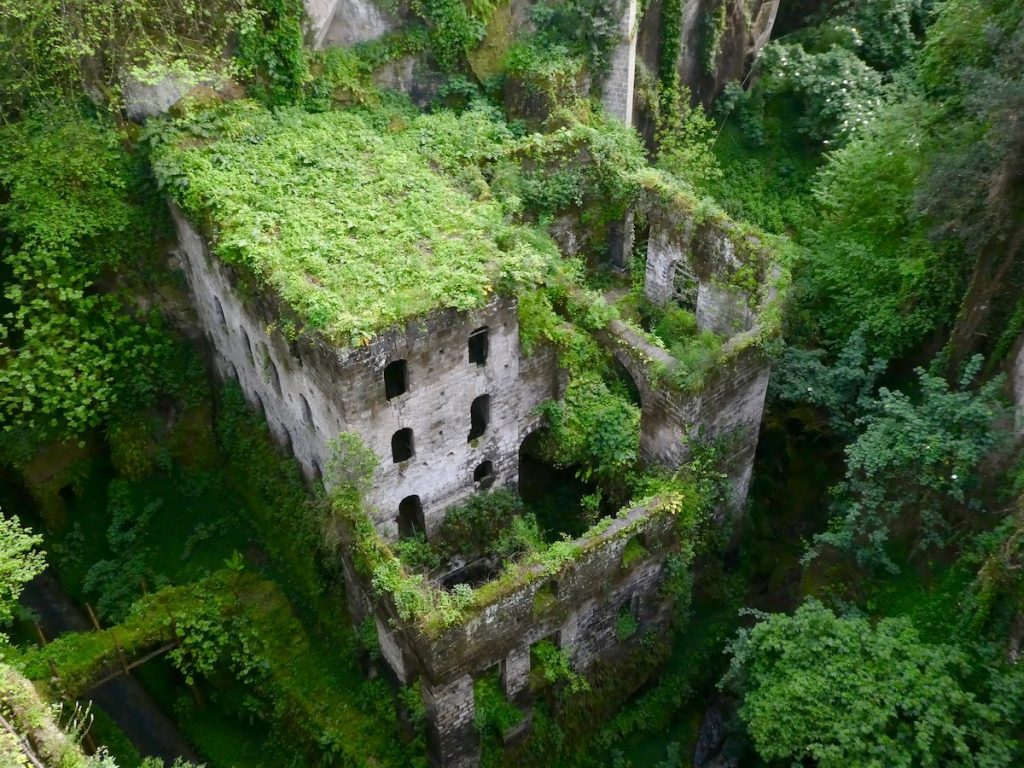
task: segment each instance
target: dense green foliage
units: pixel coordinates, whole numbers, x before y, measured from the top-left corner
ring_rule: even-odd
[[[657,73],[637,67],[642,134],[603,115],[596,101],[624,10],[618,0],[535,3],[527,20],[491,0],[420,0],[381,8],[402,23],[379,40],[314,53],[303,48],[302,0],[0,2],[0,315],[0,492],[37,503],[52,568],[75,601],[88,600],[107,627],[30,648],[31,624],[15,621],[3,653],[49,692],[81,691],[122,661],[165,649],[137,673],[214,766],[423,765],[426,717],[419,683],[396,690],[361,669],[383,663],[373,619],[353,631],[344,620],[338,546],[346,547],[356,573],[411,631],[445,634],[534,584],[536,615],[567,611],[552,585],[600,546],[620,546],[623,573],[664,555],[662,594],[673,601],[675,637],[652,633],[623,605],[608,629],[622,658],[579,674],[567,650],[546,639],[532,647],[532,737],[503,749],[503,738],[523,720],[492,672],[473,684],[485,766],[677,766],[687,761],[715,681],[724,674],[729,750],[751,764],[1012,766],[1021,762],[1024,685],[1016,660],[1024,634],[1024,472],[1005,448],[1008,422],[995,376],[1024,328],[1020,114],[1024,106],[1024,14],[1014,0],[844,0],[779,8],[789,32],[764,49],[752,78],[731,84],[708,115],[679,82],[684,2],[667,0],[643,24],[641,60],[657,51]],[[552,462],[573,487],[532,507],[507,490],[478,494],[452,509],[433,536],[383,542],[365,503],[378,459],[353,434],[341,434],[325,476],[330,496],[308,487],[234,384],[214,394],[200,356],[166,329],[160,309],[188,330],[182,283],[164,272],[166,218],[150,171],[240,275],[242,292],[274,291],[284,302],[280,326],[290,340],[308,329],[347,345],[435,308],[478,309],[497,292],[517,296],[522,352],[558,352],[566,396],[541,408],[547,429],[530,459]],[[783,325],[789,339],[769,346],[777,356],[749,511],[725,511],[731,443],[690,444],[691,464],[664,474],[640,462],[638,389],[597,339],[619,322],[672,357],[641,362],[649,385],[696,397],[729,369],[736,346],[698,326],[694,311],[649,306],[641,290],[648,225],[667,223],[693,232],[696,251],[721,227],[737,248],[726,282],[762,300],[789,275],[763,281],[776,248],[796,278],[786,307],[775,301],[745,344],[764,345]],[[34,534],[0,518],[0,622],[14,617],[19,587],[43,565]],[[700,3],[695,55],[703,80],[715,80],[745,2]],[[121,121],[132,86],[178,86],[190,96],[142,130]],[[414,55],[417,107],[376,84],[382,66]],[[627,212],[635,214],[629,278],[600,267]],[[454,558],[477,562],[494,577],[447,589],[433,579]],[[677,545],[660,552],[628,510],[643,505],[676,531]],[[1,710],[16,692],[0,668]],[[563,259],[549,233],[575,254]]]
[[[249,93],[271,105],[284,105],[293,103],[298,99],[307,76],[307,55],[303,45],[302,23],[304,12],[303,0],[260,0],[255,5],[257,10],[247,15],[238,27],[238,41],[235,57],[242,74],[251,80]]]
[[[953,646],[923,643],[913,625],[905,619],[885,619],[873,625],[865,618],[841,618],[813,600],[791,615],[765,617],[750,630],[742,630],[730,647],[733,662],[725,683],[744,696],[739,712],[761,756],[770,761],[798,761],[810,758],[819,766],[1012,766],[1021,759],[1021,742],[1014,737],[1021,715],[1023,678],[1019,669],[990,666],[983,659],[975,672],[971,658]]]
[[[118,134],[109,125],[68,114],[38,114],[0,128],[0,182],[7,194],[0,206],[0,246],[4,251],[4,321],[0,329],[0,419],[5,429],[45,436],[75,436],[103,422],[118,406],[126,410],[147,405],[170,350],[168,343],[141,309],[133,310],[133,298],[128,291],[110,290],[113,274],[131,263],[142,267],[154,249],[153,208],[145,195],[137,160],[123,151]],[[134,279],[144,276],[141,268]]]
[[[261,23],[261,3],[244,0],[217,0],[208,3],[191,0],[48,0],[26,3],[15,0],[0,1],[0,122],[18,116],[27,108],[45,108],[57,103],[77,103],[84,92],[97,91],[113,106],[119,105],[126,75],[147,83],[157,83],[169,74],[190,85],[223,75],[224,65],[222,54],[235,30]]]
[[[506,223],[499,204],[475,200],[434,170],[417,148],[430,130],[428,117],[410,122],[404,130],[379,131],[357,113],[308,114],[293,109],[270,113],[248,102],[238,103],[176,123],[174,131],[155,135],[154,166],[162,184],[212,237],[212,249],[227,262],[243,265],[262,283],[274,289],[294,311],[298,322],[344,343],[364,343],[377,330],[445,306],[465,310],[481,306],[492,292],[534,284],[543,277],[553,249],[526,231]]]
[[[1020,761],[1020,682],[1016,667],[1021,611],[1019,485],[1008,448],[1008,420],[999,395],[1005,384],[995,373],[1019,335],[1019,188],[1020,140],[1011,138],[1009,113],[1020,104],[1019,63],[1024,20],[1019,3],[950,1],[933,3],[884,1],[824,4],[801,28],[769,46],[758,65],[763,79],[746,93],[730,88],[720,106],[728,122],[717,150],[727,177],[704,186],[724,189],[727,210],[749,213],[772,229],[789,231],[799,244],[787,324],[789,336],[774,369],[768,427],[786,435],[786,450],[820,452],[821,459],[787,454],[782,463],[801,467],[802,476],[785,478],[810,550],[793,552],[787,609],[810,593],[826,603],[807,602],[793,614],[757,614],[757,625],[738,634],[725,690],[738,697],[742,729],[761,761],[773,765],[1012,765]],[[762,164],[751,182],[729,179],[730,171],[753,167],[755,157]],[[913,366],[934,357],[928,370]]]
[[[17,519],[0,515],[0,626],[4,626],[11,620],[17,605],[18,599],[24,584],[32,580],[45,566],[44,556],[37,548],[42,539],[20,525]]]
[[[998,392],[1001,380],[988,381],[977,394],[968,388],[982,360],[976,357],[965,372],[957,389],[951,389],[944,379],[917,369],[920,393],[915,401],[903,393],[881,387],[877,400],[869,405],[857,422],[864,430],[846,449],[846,478],[838,488],[834,523],[828,532],[818,537],[818,543],[856,551],[860,561],[895,568],[885,550],[896,533],[920,550],[949,544],[955,531],[973,523],[971,516],[978,513],[976,494],[979,483],[979,465],[993,447],[996,437],[992,430],[1000,415]]]

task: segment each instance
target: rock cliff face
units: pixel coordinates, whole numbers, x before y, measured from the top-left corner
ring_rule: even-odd
[[[681,83],[706,106],[710,106],[728,81],[745,79],[753,61],[769,40],[779,11],[780,0],[680,0],[679,7],[680,52],[677,64]],[[666,42],[662,37],[672,28],[663,17],[665,0],[654,0],[647,4],[641,17],[638,3],[627,0],[615,9],[622,15],[613,21],[621,33],[621,42],[613,52],[610,74],[603,84],[602,100],[612,114],[636,123],[634,104],[642,109],[642,99],[637,99],[634,83],[638,65],[655,74],[659,68],[659,58]],[[316,48],[346,46],[377,39],[401,26],[405,17],[386,10],[373,0],[305,0],[309,43]],[[494,11],[496,22],[488,26],[488,35],[469,57],[473,70],[493,71],[482,65],[505,52],[491,50],[495,44],[492,26],[500,27],[507,34],[499,35],[507,44],[515,32],[528,29],[532,3],[527,0],[509,0]],[[387,83],[407,91],[416,87],[415,78],[406,76]]]
[[[682,0],[680,11],[680,54],[677,64],[681,83],[688,88],[695,99],[699,99],[706,107],[711,105],[729,80],[744,80],[754,60],[769,40],[779,11],[780,0]],[[649,4],[640,25],[638,56],[650,72],[657,72],[659,59],[665,43],[663,37],[668,27],[663,18],[664,0],[658,0]]]
[[[316,48],[336,46],[346,46],[377,39],[398,26],[398,21],[371,0],[304,0],[308,20],[309,42]]]

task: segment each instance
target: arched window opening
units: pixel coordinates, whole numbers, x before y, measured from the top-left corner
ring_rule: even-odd
[[[264,365],[266,375],[275,393],[278,397],[282,397],[282,391],[279,373],[276,365],[271,357],[268,349],[264,347],[263,351]]]
[[[489,488],[493,483],[495,478],[493,464],[491,460],[485,460],[478,465],[474,471],[473,478],[474,482],[480,484],[481,489]]]
[[[299,395],[303,421],[308,426],[313,426],[313,419],[310,405],[306,397],[300,393]]]
[[[474,399],[470,407],[471,428],[467,439],[471,441],[480,437],[486,432],[490,419],[490,395],[483,395]]]
[[[399,463],[411,459],[414,454],[414,443],[412,430],[408,428],[404,428],[394,433],[391,440],[392,455],[394,463]]]
[[[484,366],[487,360],[489,349],[489,328],[486,326],[482,326],[471,333],[468,340],[468,350],[469,362],[478,366]]]
[[[681,260],[674,265],[673,272],[673,299],[682,308],[694,311],[696,307],[699,289],[699,281],[685,260]]]
[[[393,361],[386,366],[383,373],[386,398],[390,400],[400,396],[408,391],[407,362],[403,359]]]
[[[425,524],[421,500],[418,495],[410,495],[403,499],[399,505],[398,524],[399,538],[406,538],[425,533]]]

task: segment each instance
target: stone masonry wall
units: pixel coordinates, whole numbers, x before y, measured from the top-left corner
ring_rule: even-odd
[[[472,725],[474,709],[472,679],[498,668],[507,699],[529,713],[530,646],[549,639],[569,654],[574,669],[582,670],[622,649],[624,642],[616,634],[621,611],[629,611],[639,623],[638,633],[665,626],[671,603],[661,592],[665,557],[676,549],[678,543],[672,515],[655,513],[647,508],[635,508],[594,538],[578,540],[580,553],[555,574],[546,575],[539,569],[535,579],[511,591],[465,622],[430,638],[402,624],[388,601],[377,601],[377,627],[384,656],[400,681],[420,677],[428,712],[432,764],[449,768],[467,768],[478,764],[480,740]],[[623,554],[630,541],[636,539],[647,552],[624,569]],[[402,649],[401,658],[395,658],[397,648]]]
[[[601,101],[606,112],[628,125],[632,124],[636,54],[637,28],[637,0],[622,0],[622,15],[619,21],[620,40],[612,54],[608,74],[602,88]]]
[[[645,295],[653,304],[663,307],[677,301],[694,311],[699,330],[710,330],[725,338],[725,360],[708,373],[699,391],[682,391],[650,382],[650,361],[669,367],[676,363],[671,357],[622,324],[613,324],[604,336],[617,358],[632,375],[642,396],[641,451],[645,459],[676,468],[688,458],[687,438],[700,436],[702,440],[729,438],[727,470],[732,484],[734,506],[741,506],[746,499],[769,377],[769,364],[757,347],[744,341],[757,332],[757,312],[764,308],[752,306],[754,299],[728,279],[743,268],[730,232],[712,220],[697,227],[692,219],[670,225],[652,214],[645,277]],[[685,297],[680,295],[680,282],[691,285]],[[775,297],[767,290],[761,304]]]
[[[320,477],[328,459],[328,442],[343,431],[355,431],[381,460],[368,501],[376,508],[375,526],[384,538],[396,539],[398,507],[403,498],[419,496],[428,535],[436,529],[447,507],[471,494],[482,485],[474,480],[474,470],[487,460],[493,463],[493,486],[517,483],[519,445],[541,422],[534,410],[540,403],[559,396],[560,378],[554,353],[543,349],[526,359],[520,353],[515,299],[499,296],[480,310],[462,313],[447,309],[378,335],[368,346],[342,350],[313,335],[290,343],[280,331],[270,330],[281,315],[270,296],[242,298],[236,288],[240,277],[209,253],[201,236],[180,211],[172,206],[182,261],[196,312],[211,341],[219,374],[238,379],[247,398],[263,410],[276,440],[294,454],[309,479]],[[407,392],[391,400],[386,399],[382,371],[390,361],[405,359],[408,373]],[[480,395],[490,395],[490,419],[485,434],[469,442],[471,402]],[[474,365],[468,359],[468,338],[475,328],[488,327],[489,349],[485,365]],[[394,464],[391,449],[392,434],[405,427],[413,430],[414,452],[412,459]]]

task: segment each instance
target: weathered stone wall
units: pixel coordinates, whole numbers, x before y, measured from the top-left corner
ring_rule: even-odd
[[[619,20],[619,28],[620,40],[612,54],[608,74],[602,86],[601,98],[604,109],[611,115],[627,125],[631,125],[633,112],[637,30],[637,0],[621,0],[622,14]]]
[[[580,553],[555,574],[547,575],[538,567],[533,579],[510,591],[464,623],[448,629],[436,637],[428,637],[402,624],[388,601],[378,601],[378,630],[383,655],[401,681],[420,677],[430,721],[431,753],[434,764],[450,768],[477,765],[479,735],[472,729],[473,705],[472,679],[498,668],[508,700],[529,711],[530,647],[547,638],[569,653],[574,668],[582,671],[600,659],[621,651],[625,643],[616,634],[621,611],[630,611],[639,624],[638,633],[664,627],[672,603],[659,591],[664,579],[664,560],[678,545],[673,515],[637,507],[593,537],[576,540]],[[641,542],[647,553],[625,568],[622,556],[631,539]],[[403,649],[400,660],[396,658],[395,648]]]
[[[762,352],[750,341],[758,332],[757,313],[776,297],[769,288],[763,287],[758,298],[731,282],[743,268],[760,281],[766,280],[767,265],[757,262],[743,265],[733,239],[743,236],[713,218],[697,226],[691,216],[671,221],[655,208],[647,210],[651,221],[645,277],[645,295],[654,305],[665,306],[677,301],[695,311],[698,330],[710,330],[724,338],[723,362],[707,373],[699,389],[689,392],[657,381],[652,366],[671,370],[677,363],[672,357],[623,324],[614,322],[601,337],[633,378],[641,394],[641,453],[646,460],[677,468],[688,459],[687,439],[713,440],[728,437],[726,468],[732,484],[734,507],[739,508],[746,500],[768,383],[769,365]]]
[[[727,82],[745,78],[753,61],[769,40],[781,0],[684,0],[682,11],[681,52],[679,64],[680,81],[706,106],[710,106],[721,92]],[[705,31],[705,18],[724,2],[726,24],[715,51],[714,64],[709,72],[705,68],[700,53],[712,41],[702,41]]]
[[[473,471],[483,462],[492,461],[494,486],[518,482],[518,449],[527,435],[541,424],[535,410],[540,403],[559,396],[560,377],[554,352],[542,349],[527,359],[520,353],[515,299],[499,296],[480,310],[462,313],[447,309],[382,333],[367,346],[342,350],[313,335],[290,343],[280,331],[270,330],[282,315],[272,297],[258,295],[243,301],[236,287],[241,278],[209,253],[200,235],[178,210],[172,207],[183,265],[196,311],[212,342],[219,374],[238,379],[248,399],[263,409],[275,439],[293,453],[309,478],[319,477],[328,460],[328,442],[342,431],[355,431],[381,460],[368,501],[377,509],[375,524],[384,538],[396,538],[398,506],[405,497],[419,496],[429,536],[449,506],[480,488]],[[408,386],[406,393],[388,401],[385,395],[383,370],[390,361],[406,359]],[[479,395],[490,395],[490,419],[485,434],[469,442],[471,402]],[[391,435],[405,427],[413,429],[414,457],[400,463],[392,462]],[[487,326],[489,339],[486,365],[475,365],[468,360],[468,338],[475,329]]]

